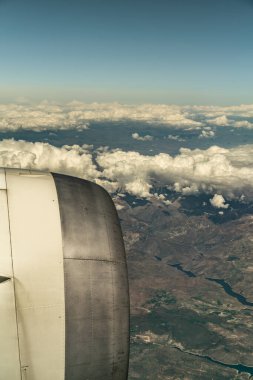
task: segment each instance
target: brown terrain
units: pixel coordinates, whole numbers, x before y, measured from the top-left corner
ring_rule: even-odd
[[[250,209],[244,206],[244,212],[232,210],[229,215],[223,215],[216,210],[210,213],[199,210],[199,203],[191,209],[188,202],[185,209],[185,200],[176,197],[169,206],[154,199],[145,204],[138,205],[138,199],[131,207],[126,198],[115,198],[115,203],[121,208],[119,212],[125,241],[128,264],[131,305],[131,347],[129,380],[142,379],[216,380],[223,379],[249,379],[253,373],[253,295],[252,291],[253,279],[253,217]]]

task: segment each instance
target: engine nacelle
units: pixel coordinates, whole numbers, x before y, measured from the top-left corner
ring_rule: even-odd
[[[126,260],[121,230],[116,210],[110,197],[104,189],[89,181],[58,174],[15,169],[0,169],[0,380],[125,380],[127,376],[129,348],[129,299]]]

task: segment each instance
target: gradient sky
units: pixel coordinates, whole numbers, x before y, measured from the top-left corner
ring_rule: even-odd
[[[253,95],[253,0],[78,0],[46,0],[42,1],[26,0],[0,0],[0,101],[5,102],[26,99],[35,100],[46,99],[60,101],[67,101],[75,99],[84,101],[136,103],[150,102],[159,103],[198,104],[229,104],[252,103]]]

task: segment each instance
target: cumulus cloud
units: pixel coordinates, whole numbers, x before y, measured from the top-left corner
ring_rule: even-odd
[[[226,115],[221,115],[223,116],[218,116],[218,117],[213,119],[209,119],[208,122],[214,125],[221,126],[225,126],[230,125],[230,121],[228,119]]]
[[[215,132],[211,130],[211,129],[207,127],[208,128],[206,128],[202,130],[200,136],[199,134],[199,138],[211,138],[215,136]]]
[[[122,205],[118,203],[115,204],[117,210],[119,210],[117,211],[121,210],[125,208],[125,205]]]
[[[38,142],[34,143],[24,141],[4,140],[0,142],[0,167],[10,167],[28,169],[34,169],[50,171],[68,174],[93,180],[99,177],[100,174],[92,160],[92,155],[89,149],[90,147],[86,145],[82,146],[75,145],[71,146],[66,145],[60,148],[58,148],[47,143]]]
[[[149,135],[141,136],[137,133],[133,133],[132,136],[133,139],[141,141],[152,141],[153,139],[153,137]]]
[[[253,123],[252,123],[247,120],[244,120],[240,121],[236,121],[233,123],[233,127],[240,128],[242,128],[253,129]]]
[[[252,198],[253,194],[253,144],[230,149],[226,149],[215,146],[205,150],[181,148],[180,153],[174,157],[164,153],[153,156],[146,156],[136,152],[125,152],[121,150],[100,152],[96,159],[103,171],[103,176],[110,179],[118,188],[122,189],[138,196],[146,197],[150,197],[150,191],[154,183],[158,183],[163,186],[167,186],[171,189],[184,194],[192,194],[205,193],[212,194],[219,193],[223,195],[226,199],[239,198],[242,194],[246,197]]]
[[[211,200],[210,198],[210,202],[213,207],[218,208],[222,208],[227,209],[229,206],[229,204],[226,204],[225,201],[224,197],[222,195],[216,194],[215,194]]]
[[[181,142],[187,141],[186,140],[182,138],[178,135],[170,135],[172,134],[168,135],[167,137],[169,140],[173,140]]]
[[[185,114],[190,118],[198,120],[201,120],[203,124],[211,124],[216,126],[221,127],[231,126],[239,128],[252,128],[253,126],[252,120],[253,116],[253,104],[241,104],[243,105],[220,107],[222,106],[214,106],[210,105],[204,106],[186,106],[182,107]]]
[[[92,151],[92,147],[85,145],[81,146],[77,145],[56,147],[46,143],[9,140],[2,140],[0,144],[0,166],[46,170],[69,174],[94,181],[103,186],[109,191],[123,193],[128,192],[139,197],[149,198],[153,196],[151,190],[156,186],[165,186],[170,189],[186,195],[204,193],[212,195],[212,204],[220,208],[227,208],[224,198],[228,201],[234,198],[241,200],[253,199],[253,145],[246,145],[229,149],[213,146],[206,150],[181,148],[180,153],[173,157],[168,154],[162,153],[152,156],[143,155],[137,152],[131,151],[126,152],[120,149],[112,150],[105,148]]]

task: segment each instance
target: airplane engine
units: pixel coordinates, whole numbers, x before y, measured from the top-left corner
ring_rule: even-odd
[[[0,169],[0,380],[127,380],[129,345],[129,299],[126,260],[121,230],[116,210],[110,197],[104,189],[92,182],[64,175],[17,169]]]

